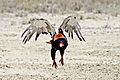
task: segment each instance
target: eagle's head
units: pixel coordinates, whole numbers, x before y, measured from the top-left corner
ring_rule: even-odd
[[[58,34],[59,33],[63,34],[63,31],[60,27],[58,30]]]

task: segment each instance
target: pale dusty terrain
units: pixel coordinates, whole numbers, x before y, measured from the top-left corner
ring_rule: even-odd
[[[42,13],[40,14],[29,14],[28,16],[22,17],[16,17],[15,14],[0,14],[0,80],[120,80],[120,16],[115,17],[113,16],[102,14],[96,14],[79,12],[73,15],[76,16],[76,17],[82,28],[81,31],[83,35],[86,40],[86,42],[80,42],[76,36],[77,35],[74,35],[74,39],[68,38],[69,45],[66,50],[65,53],[64,57],[65,65],[63,66],[59,63],[60,55],[58,51],[56,54],[56,59],[58,66],[58,68],[56,69],[52,67],[52,60],[50,54],[50,50],[51,46],[45,42],[50,40],[50,36],[48,35],[41,35],[37,41],[34,40],[34,35],[32,38],[28,43],[24,45],[22,42],[21,35],[23,31],[28,25],[26,24],[29,19],[31,18],[40,17],[38,18],[44,17],[44,18],[49,20],[52,24],[54,24],[56,28],[62,23],[63,19],[70,15],[74,14],[58,15],[53,16],[51,15]],[[84,19],[80,20],[80,16],[84,17],[82,18]]]

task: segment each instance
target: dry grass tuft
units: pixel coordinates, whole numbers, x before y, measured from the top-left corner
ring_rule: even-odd
[[[80,10],[88,12],[101,13],[109,13],[116,16],[116,15],[120,14],[120,0],[0,0],[1,5],[0,6],[0,12],[7,12],[11,13],[16,12],[14,13],[19,12],[23,13],[21,12],[36,13],[42,12],[51,13],[61,13],[59,14],[67,13],[75,11],[80,11]]]

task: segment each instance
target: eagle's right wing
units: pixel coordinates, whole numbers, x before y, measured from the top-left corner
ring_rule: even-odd
[[[42,19],[34,18],[36,19],[32,19],[28,22],[30,22],[30,26],[28,27],[27,28],[22,34],[21,37],[23,37],[24,36],[24,40],[23,38],[24,45],[27,41],[29,41],[33,34],[36,33],[36,35],[35,39],[36,41],[38,37],[42,32],[42,34],[46,34],[50,33],[51,37],[52,37],[55,32],[55,28],[48,22],[48,20],[41,18]],[[25,34],[26,34],[25,37],[24,34]]]
[[[85,41],[85,40],[80,31],[81,27],[77,21],[76,22],[76,17],[71,16],[67,16],[69,17],[65,18],[63,22],[60,27],[61,29],[66,31],[69,35],[69,38],[71,36],[73,40],[73,30],[75,32],[80,41],[83,41],[81,40]]]

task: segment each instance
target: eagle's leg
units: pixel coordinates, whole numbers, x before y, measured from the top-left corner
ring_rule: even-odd
[[[52,56],[53,63],[52,68],[54,65],[56,69],[57,68],[57,64],[55,60],[55,55],[56,51],[53,47],[51,50],[51,58]]]
[[[61,62],[62,65],[64,65],[63,56],[64,54],[64,50],[60,50],[61,58],[59,62]]]
[[[55,60],[54,58],[52,67],[56,66],[54,67],[57,68],[57,62],[56,64]]]

